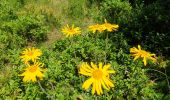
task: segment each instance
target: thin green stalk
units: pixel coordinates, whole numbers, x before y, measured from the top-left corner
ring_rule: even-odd
[[[147,69],[148,72],[149,70],[154,71],[160,73],[165,76],[168,76],[166,74],[160,71],[153,69]]]
[[[95,96],[95,100],[98,100],[98,96],[96,94]]]
[[[106,65],[107,62],[107,55],[108,43],[108,33],[106,33],[105,46],[105,58],[104,61]]]
[[[56,90],[55,89],[54,85],[50,82],[49,82],[52,88],[52,90]],[[53,98],[53,100],[56,100],[55,95],[51,98]]]
[[[170,86],[168,78],[166,69],[165,68],[165,73],[166,79],[168,86],[169,92],[170,94]]]
[[[167,74],[166,70],[165,68],[165,73],[162,72],[158,70],[152,69],[148,69],[146,70],[150,70],[160,73],[165,76],[168,86],[169,91],[170,93],[170,86]]]
[[[51,97],[45,90],[42,86],[39,80],[38,79],[38,83],[40,88],[47,96],[47,97]]]
[[[96,56],[96,52],[94,53],[95,55],[95,63],[97,63],[98,59],[97,54]],[[95,36],[95,41],[97,44],[98,33],[96,33]]]
[[[74,41],[73,40],[72,38],[70,41],[70,49],[72,49]],[[73,51],[74,55],[75,59],[76,58],[76,54],[75,51]]]
[[[135,68],[133,70],[135,74],[135,71],[138,66],[137,65],[139,65],[139,61],[136,61],[136,64]]]

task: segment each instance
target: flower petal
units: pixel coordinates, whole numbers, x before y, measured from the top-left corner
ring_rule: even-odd
[[[84,88],[86,91],[94,81],[94,80],[95,79],[91,78],[87,80],[83,83],[82,88]]]
[[[112,66],[109,64],[105,65],[104,64],[103,70],[107,70]]]
[[[143,60],[145,67],[147,63],[146,58],[145,56],[143,59]]]
[[[94,79],[92,90],[92,94],[94,94],[96,90],[96,83]]]

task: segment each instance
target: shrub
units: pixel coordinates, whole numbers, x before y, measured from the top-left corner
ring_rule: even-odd
[[[117,48],[115,47],[109,39],[108,45],[107,58],[107,63],[111,63],[112,67],[116,72],[116,75],[110,77],[114,80],[115,86],[116,87],[109,92],[105,94],[109,96],[106,98],[119,99],[142,99],[140,98],[151,99],[157,98],[159,97],[155,92],[153,88],[154,84],[149,79],[145,73],[145,69],[142,69],[143,64],[139,63],[134,63],[129,55],[129,54],[124,53],[123,49]],[[80,76],[77,72],[77,67],[80,63],[84,61],[87,62],[104,62],[105,60],[105,42],[102,35],[96,38],[92,37],[84,37],[78,36],[73,39],[68,40],[67,38],[63,40],[57,41],[53,50],[57,53],[55,55],[56,61],[61,62],[58,66],[61,72],[66,74],[56,76],[56,81],[57,79],[59,84],[63,80],[68,80],[68,84],[72,85],[73,90],[78,92],[78,94],[84,91],[80,87],[80,85],[84,79],[84,77]],[[90,96],[89,100],[91,98],[90,91],[86,93],[82,93],[86,96],[84,97],[86,98]],[[74,94],[66,94],[65,97],[67,97],[72,95]],[[101,95],[96,98],[103,99],[104,99]],[[71,46],[67,46],[70,45],[70,41],[72,41]],[[95,97],[93,96],[92,96],[93,99]],[[58,72],[53,72],[56,73]]]
[[[169,36],[168,38],[169,28],[166,26],[169,26],[169,21],[168,23],[169,17],[169,12],[167,9],[169,8],[168,4],[170,4],[166,1],[161,2],[163,1],[158,0],[150,2],[144,1],[144,3],[140,0],[138,0],[135,2],[130,1],[130,2],[119,0],[106,0],[102,2],[101,7],[103,17],[109,18],[111,22],[115,22],[119,24],[121,27],[120,31],[122,31],[127,39],[129,44],[132,45],[143,44],[145,47],[150,49],[151,51],[156,52],[160,54],[161,51],[165,57],[165,55],[169,55],[168,51],[169,49],[169,43],[166,42],[170,40]],[[130,5],[132,4],[133,6]],[[153,49],[156,48],[158,49]]]
[[[127,25],[127,24],[129,21],[130,15],[132,11],[132,8],[129,2],[125,1],[117,0],[106,0],[102,2],[101,9],[103,17],[104,18],[108,19],[113,22],[114,22],[120,25]]]

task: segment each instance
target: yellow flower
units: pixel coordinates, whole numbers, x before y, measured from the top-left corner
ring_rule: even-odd
[[[63,29],[62,27],[62,31],[66,36],[67,37],[72,37],[74,35],[81,34],[80,28],[78,27],[74,27],[74,25],[71,26],[73,27],[69,27],[68,23],[67,26],[66,25]]]
[[[93,25],[89,26],[90,31],[92,31],[94,33],[97,31],[101,32],[105,30],[104,29],[101,25],[97,24],[95,25]]]
[[[32,60],[34,62],[37,58],[38,60],[40,55],[41,57],[42,53],[40,49],[31,48],[27,48],[29,49],[25,49],[21,54],[22,54],[20,57],[23,61],[27,63],[28,61]]]
[[[23,81],[26,82],[33,81],[31,82],[35,82],[38,80],[35,78],[39,78],[41,81],[44,76],[43,73],[45,70],[44,70],[39,67],[43,67],[45,65],[43,63],[35,62],[34,64],[30,66],[30,65],[25,69],[25,73],[24,71],[20,76],[24,76]]]
[[[143,58],[143,62],[146,67],[147,64],[147,60],[153,60],[151,61],[156,62],[156,58],[155,54],[150,54],[149,52],[142,50],[141,51],[141,47],[142,46],[138,45],[138,50],[136,47],[130,48],[130,53],[132,53],[132,56],[135,57],[134,60],[138,59],[139,57]]]
[[[97,93],[98,95],[103,94],[102,87],[107,90],[108,90],[112,87],[114,87],[114,85],[111,81],[109,77],[109,73],[115,73],[115,71],[113,70],[109,70],[109,69],[111,65],[109,64],[103,66],[102,63],[99,63],[99,68],[92,62],[91,61],[91,65],[90,65],[86,63],[82,63],[81,67],[80,65],[79,73],[86,76],[87,76],[91,77],[83,83],[82,88],[84,88],[86,90],[91,86],[89,85],[93,85],[92,88],[92,94]]]
[[[119,26],[115,24],[112,24],[108,23],[106,19],[105,18],[105,23],[101,25],[103,26],[101,27],[105,28],[103,29],[106,30],[110,32],[115,31],[117,30]]]

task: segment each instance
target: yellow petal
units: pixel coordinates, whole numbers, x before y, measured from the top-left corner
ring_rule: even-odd
[[[91,71],[95,70],[92,68],[91,68],[86,62],[86,67]]]
[[[98,80],[95,80],[95,82],[96,86],[95,84],[96,88],[97,94],[100,95],[99,84]]]
[[[140,57],[139,55],[137,56],[135,56],[134,61]]]
[[[92,74],[87,72],[83,70],[80,70],[79,73],[86,76],[92,76]]]
[[[107,20],[105,18],[104,22],[107,23]]]
[[[111,73],[113,73],[114,75],[115,71],[116,70],[110,70],[106,72]]]
[[[100,61],[99,65],[99,69],[102,70],[102,63]]]
[[[143,59],[143,60],[145,67],[147,63],[146,58],[145,56]]]
[[[105,84],[103,78],[101,81],[102,86],[107,90],[109,90],[109,88],[107,88]]]
[[[86,66],[82,66],[81,69],[82,70],[87,71],[85,72],[91,73],[93,71],[91,70]]]
[[[110,89],[110,87],[114,87],[114,85],[109,79],[105,78],[104,81],[108,88],[109,87]]]
[[[105,65],[104,64],[103,70],[107,70],[112,66],[109,64]]]
[[[25,82],[29,81],[29,77],[24,76],[26,77],[23,78],[23,82]]]
[[[138,49],[141,50],[141,46],[139,45],[138,44]]]
[[[92,90],[92,94],[94,94],[96,90],[96,83],[94,79]]]
[[[97,69],[97,66],[92,62],[91,61],[91,65],[93,69]]]
[[[101,80],[99,80],[98,83],[99,90],[102,95],[103,93],[101,85],[102,86],[101,84]]]
[[[34,82],[38,81],[36,80],[36,76],[30,76],[31,80]]]
[[[91,78],[87,80],[83,83],[82,88],[85,88],[83,89],[87,90],[93,82],[94,80],[95,79]]]

